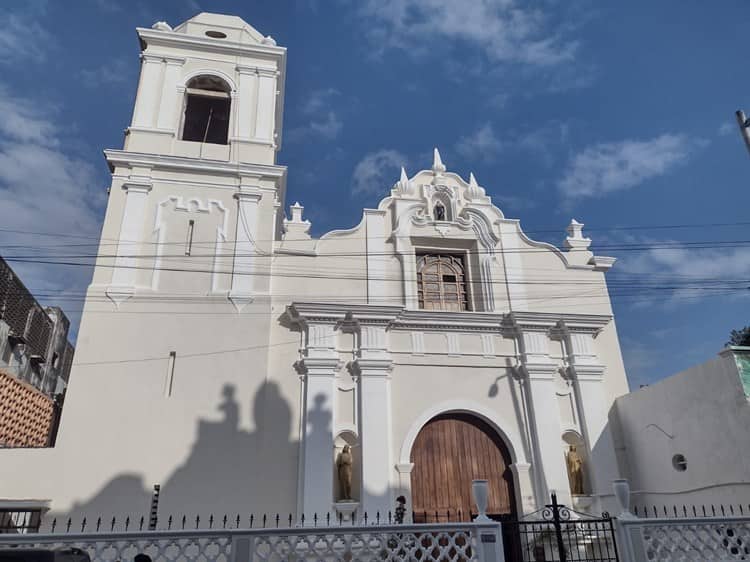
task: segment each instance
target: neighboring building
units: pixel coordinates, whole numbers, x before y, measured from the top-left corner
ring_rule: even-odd
[[[160,515],[279,513],[389,512],[403,493],[409,512],[469,517],[473,507],[469,494],[472,477],[491,480],[490,511],[496,517],[517,517],[546,505],[553,488],[566,503],[596,512],[611,508],[611,480],[620,476],[607,420],[610,407],[628,388],[604,274],[615,260],[592,255],[580,223],[570,222],[564,250],[527,238],[518,220],[505,217],[475,179],[447,171],[436,149],[432,166],[409,177],[404,172],[376,209],[365,209],[360,224],[313,239],[299,203],[283,218],[287,168],[274,162],[281,143],[286,50],[237,17],[202,13],[173,29],[163,22],[138,31],[143,60],[133,116],[122,150],[105,150],[113,179],[101,238],[118,241],[116,259],[106,247],[98,258],[82,316],[75,371],[56,448],[48,451],[3,451],[0,455],[0,498],[9,504],[34,501],[72,517],[148,514],[151,486],[161,484]],[[353,502],[341,502],[335,461],[346,443],[354,448]],[[572,498],[565,461],[572,444],[584,461],[584,477]]]
[[[750,504],[750,431],[750,347],[729,347],[712,360],[681,372],[617,399],[614,410],[619,426],[615,433],[623,475],[629,479],[633,504],[638,505],[678,507],[695,505],[699,506]]]
[[[4,259],[0,258],[0,406],[0,447],[43,447],[54,443],[64,394],[72,365],[74,349],[68,340],[69,320],[59,307],[42,307],[24,285]]]

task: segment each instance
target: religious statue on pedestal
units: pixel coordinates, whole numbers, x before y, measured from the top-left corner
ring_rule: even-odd
[[[577,451],[575,445],[570,445],[569,450],[566,454],[566,461],[570,487],[571,495],[584,495],[583,460]]]
[[[350,447],[347,443],[339,455],[337,461],[337,469],[340,494],[340,501],[352,501],[352,485],[353,463],[353,458]]]

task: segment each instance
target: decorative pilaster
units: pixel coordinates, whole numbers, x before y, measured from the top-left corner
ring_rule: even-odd
[[[137,268],[137,257],[143,230],[147,197],[152,188],[150,177],[132,176],[121,186],[126,191],[124,208],[111,284],[106,290],[106,294],[118,307],[124,301],[133,296],[135,292]]]
[[[360,441],[362,449],[362,491],[361,498],[362,510],[374,516],[379,512],[383,517],[392,506],[391,487],[390,477],[393,464],[391,460],[390,395],[390,374],[393,364],[387,349],[387,322],[370,322],[364,323],[360,322],[360,345],[359,356],[352,364],[353,372],[359,376],[360,422]]]
[[[250,140],[253,138],[254,130],[257,118],[258,82],[258,76],[257,69],[253,67],[238,66],[237,69],[239,76],[235,130],[234,135],[241,140]]]
[[[185,62],[185,58],[169,57],[164,57],[166,64],[157,121],[157,128],[175,133],[177,129],[177,124],[175,108],[182,107],[181,98],[181,93],[178,89],[181,68]]]
[[[273,69],[258,68],[258,92],[257,113],[255,133],[255,139],[266,141],[270,143],[274,143],[274,134],[277,80],[278,72]]]
[[[311,318],[303,321],[306,331],[306,346],[303,359],[298,362],[297,367],[303,376],[304,384],[304,430],[302,438],[300,468],[302,472],[301,476],[300,513],[310,514],[330,512],[334,501],[333,480],[335,474],[333,429],[334,423],[335,378],[342,364],[335,349],[336,335],[336,326],[333,322]]]
[[[156,113],[159,100],[160,88],[159,90],[163,58],[161,57],[143,53],[141,57],[142,62],[141,71],[132,124],[135,127],[151,128],[155,126],[156,122]]]
[[[573,381],[584,440],[586,444],[589,463],[587,472],[592,492],[598,495],[608,493],[609,481],[618,476],[618,472],[611,432],[608,425],[608,409],[603,380],[605,368],[599,361],[595,348],[595,338],[601,327],[583,326],[561,322],[560,327],[564,336],[568,367],[567,374]]]
[[[257,227],[258,207],[263,193],[255,186],[241,186],[239,190],[234,196],[238,203],[234,260],[233,264],[232,283],[229,298],[239,312],[254,299],[255,256],[257,252],[256,240],[257,236]]]
[[[514,321],[521,359],[519,369],[525,388],[525,405],[531,425],[530,429],[533,454],[532,469],[536,484],[535,488],[537,507],[545,504],[551,490],[568,490],[565,460],[560,447],[561,432],[555,388],[558,366],[549,356],[549,337],[551,328],[554,324],[547,319],[538,319],[522,314],[513,313],[512,317]]]

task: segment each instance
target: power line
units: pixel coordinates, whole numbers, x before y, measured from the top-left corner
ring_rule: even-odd
[[[585,231],[590,232],[597,231],[601,232],[612,231],[661,230],[699,228],[716,228],[740,226],[750,226],[750,221],[734,222],[692,223],[665,225],[666,224],[647,225],[601,226],[586,226]],[[109,241],[115,245],[119,244],[119,239],[112,239],[96,236],[71,234],[67,232],[50,232],[30,231],[5,228],[0,228],[0,232],[34,236],[93,240],[97,242],[85,245],[98,245],[102,241]],[[538,228],[522,229],[525,234],[564,233],[564,228],[542,227]],[[184,242],[150,242],[144,241],[143,244],[161,245],[184,244]],[[275,239],[256,239],[256,242],[273,242],[282,240],[274,238]],[[215,244],[215,240],[197,241],[194,244]],[[350,239],[365,239],[365,236],[349,236]],[[392,235],[380,237],[368,237],[372,239],[392,238]],[[339,230],[335,229],[322,235]]]

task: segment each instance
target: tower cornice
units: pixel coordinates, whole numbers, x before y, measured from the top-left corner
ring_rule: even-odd
[[[117,167],[144,167],[156,170],[161,169],[173,171],[196,172],[209,173],[237,177],[241,176],[274,179],[286,178],[287,166],[249,163],[226,162],[211,160],[202,160],[193,158],[158,154],[133,152],[122,150],[108,149],[103,152],[112,172]]]

